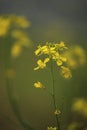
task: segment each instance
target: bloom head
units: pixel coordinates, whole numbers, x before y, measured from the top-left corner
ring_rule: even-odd
[[[60,43],[52,43],[46,42],[45,45],[40,46],[42,45],[40,45],[38,46],[35,52],[35,55],[39,57],[40,56],[42,56],[47,57],[42,61],[40,58],[37,62],[37,67],[34,68],[34,70],[42,69],[46,68],[47,64],[50,60],[55,62],[57,66],[61,68],[62,75],[66,78],[71,78],[72,77],[70,71],[68,67],[65,67],[66,64],[67,66],[66,62],[67,64],[67,59],[66,55],[63,54],[67,48],[65,44],[63,44],[65,43],[61,41]]]

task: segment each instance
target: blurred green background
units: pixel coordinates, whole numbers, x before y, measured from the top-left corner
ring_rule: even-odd
[[[34,55],[34,51],[36,47],[38,44],[42,44],[46,41],[56,42],[63,41],[68,45],[74,45],[76,44],[82,46],[82,47],[86,52],[87,48],[87,12],[87,1],[79,0],[53,0],[55,1],[47,0],[18,0],[20,1],[15,0],[15,1],[10,0],[4,1],[6,0],[0,0],[0,14],[1,16],[5,14],[14,14],[20,16],[25,16],[31,23],[31,27],[27,31],[29,36],[32,41],[33,46],[29,48],[24,48],[22,52],[21,56],[16,59],[13,60],[12,65],[14,67],[16,74],[16,76],[13,81],[14,91],[17,91],[16,92],[18,96],[19,107],[23,118],[29,122],[36,130],[46,130],[47,126],[56,126],[55,119],[53,112],[52,99],[46,91],[42,90],[35,89],[32,84],[37,81],[41,81],[44,85],[50,89],[51,84],[51,78],[48,72],[44,70],[39,71],[34,73],[33,68],[35,67],[36,63],[36,58]],[[80,67],[73,71],[73,75],[72,79],[68,80],[63,79],[58,73],[56,70],[56,65],[55,68],[55,78],[57,79],[56,84],[57,85],[56,90],[57,102],[59,106],[60,108],[62,104],[62,97],[64,97],[63,110],[62,120],[61,122],[62,130],[67,128],[67,127],[72,120],[74,120],[74,116],[71,112],[71,105],[73,101],[74,98],[80,97],[87,98],[87,65],[82,66],[84,67]],[[3,52],[9,50],[8,41],[5,41],[4,46],[4,48],[2,48],[2,40],[0,40],[0,96],[0,130],[21,130],[23,129],[17,120],[15,115],[13,112],[8,99],[8,96],[6,88],[6,83],[4,75],[4,57]],[[13,121],[14,122],[10,122],[9,118]],[[8,60],[8,55],[7,58]]]

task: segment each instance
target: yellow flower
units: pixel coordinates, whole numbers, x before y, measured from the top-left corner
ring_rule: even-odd
[[[63,62],[59,59],[59,60],[56,61],[57,65],[60,66],[61,66]]]
[[[60,66],[64,63],[62,62],[66,62],[68,60],[64,57],[60,56],[59,57],[56,61],[57,65]]]
[[[47,45],[41,46],[39,45],[37,50],[35,51],[35,55],[39,55],[38,56],[42,54],[46,54],[50,55],[54,53],[55,53],[55,47],[52,47]]]
[[[81,98],[79,99],[78,99],[74,102],[72,106],[72,110],[77,112],[83,115],[83,116],[87,117],[87,100],[82,98]]]
[[[72,77],[71,73],[69,68],[64,66],[61,66],[61,73],[63,76],[63,77],[67,79]]]
[[[35,51],[35,55],[40,55],[41,51],[41,46],[40,45],[36,48],[39,48]]]
[[[39,65],[33,69],[35,70],[42,69],[46,67],[46,64],[49,60],[49,58],[45,58],[45,60],[44,61],[40,60],[37,61],[37,65]]]
[[[11,49],[11,56],[14,58],[18,57],[20,55],[22,51],[22,49],[21,45],[17,44],[14,44]]]
[[[57,130],[57,127],[47,127],[47,130]]]
[[[55,47],[57,50],[68,49],[68,46],[67,48],[65,44],[62,40],[60,43],[56,43],[55,46]]]
[[[67,57],[67,64],[70,68],[75,69],[80,66],[84,65],[86,62],[86,57],[85,50],[79,46],[77,45],[74,46],[68,51],[63,54]]]
[[[60,43],[50,43],[46,42],[46,44],[41,46],[41,45],[38,46],[36,52],[35,50],[35,55],[39,56],[44,55],[48,56],[48,58],[47,62],[50,60],[48,59],[53,60],[54,60],[58,66],[59,67],[61,67],[66,61],[67,63],[67,57],[63,55],[64,49],[66,49],[67,48],[64,43],[64,42],[61,41]],[[46,63],[44,59],[44,61],[40,60],[37,61],[38,66],[35,68],[33,69],[35,70],[42,69],[46,67]],[[67,78],[71,77],[69,69],[65,71],[65,70],[62,66],[62,72],[65,78]],[[69,72],[66,72],[67,71]]]
[[[60,55],[59,52],[55,52],[54,54],[53,52],[52,58],[53,60],[57,60],[58,59]]]
[[[17,39],[17,43],[21,45],[26,47],[30,45],[31,43],[31,41],[26,34],[27,33],[22,32],[24,31],[18,30],[13,30],[11,35],[12,35],[13,38]]]
[[[60,110],[56,109],[54,113],[56,115],[58,115],[62,112]]]
[[[2,17],[0,19],[0,36],[2,36],[6,35],[6,34],[8,31],[10,24],[10,20]]]
[[[34,87],[37,88],[45,88],[42,84],[42,83],[38,81],[39,82],[34,83]]]

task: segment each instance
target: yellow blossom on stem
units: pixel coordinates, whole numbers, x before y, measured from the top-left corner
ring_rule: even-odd
[[[71,73],[69,68],[64,66],[61,66],[61,73],[63,76],[63,77],[67,79],[72,77]]]
[[[62,112],[60,110],[56,109],[54,113],[56,115],[58,115]]]
[[[46,63],[50,61],[51,60],[55,61],[58,67],[60,67],[62,75],[66,78],[71,78],[72,76],[70,71],[68,67],[64,67],[64,65],[67,65],[67,58],[65,54],[64,56],[64,53],[67,48],[64,42],[62,41],[59,43],[52,43],[46,42],[45,45],[39,45],[36,50],[35,53],[36,56],[41,56],[42,55],[48,57],[48,58],[43,61],[40,59],[37,61],[37,64],[38,66],[34,68],[34,70],[43,69],[46,67]]]
[[[38,81],[39,82],[34,83],[34,87],[37,88],[45,88],[43,84],[42,83]]]
[[[47,130],[57,130],[57,127],[47,127]]]
[[[37,62],[37,64],[38,66],[33,69],[35,70],[42,69],[46,67],[46,63],[50,60],[49,58],[45,58],[45,60],[43,61],[39,59]]]

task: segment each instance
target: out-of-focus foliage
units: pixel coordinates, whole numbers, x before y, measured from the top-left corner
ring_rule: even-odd
[[[68,48],[66,46],[64,42],[56,43],[50,43],[46,42],[46,44],[42,46],[40,45],[38,46],[36,52],[35,50],[35,55],[38,56],[42,56],[43,55],[45,57],[44,60],[40,59],[37,61],[37,67],[34,68],[34,70],[43,69],[47,66],[46,64],[50,61],[55,61],[57,65],[61,70],[61,74],[65,77],[63,78],[71,78],[72,76],[69,68],[68,67],[67,65],[66,67],[67,59],[67,58],[64,54],[63,56],[64,51],[66,51],[67,50],[68,52]]]
[[[86,53],[84,49],[80,46],[79,45],[75,45],[71,47],[72,48],[68,50],[70,51],[65,52],[64,55],[66,55],[67,59],[67,64],[70,68],[75,69],[85,64],[86,62]]]
[[[74,104],[73,102],[72,109],[73,111],[78,113],[82,115],[87,118],[87,99],[81,98],[76,100],[75,100]]]
[[[31,41],[28,35],[28,33],[27,35],[25,28],[26,30],[29,26],[30,28],[31,23],[25,18],[26,17],[13,15],[10,15],[6,16],[0,16],[0,37],[4,37],[4,39],[7,37],[9,37],[13,39],[13,43],[11,49],[11,56],[14,58],[18,57],[21,53],[22,51],[22,47],[27,47],[31,45]]]

